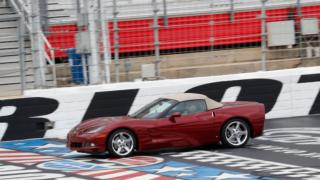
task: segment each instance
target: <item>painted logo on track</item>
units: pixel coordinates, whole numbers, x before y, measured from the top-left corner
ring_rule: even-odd
[[[38,164],[29,168],[37,168],[40,170],[56,170],[60,173],[72,177],[72,174],[99,179],[107,179],[111,178],[120,179],[146,179],[151,180],[162,179],[171,180],[178,179],[189,180],[193,179],[200,180],[223,179],[260,179],[269,180],[269,178],[255,176],[251,174],[204,166],[189,163],[174,161],[164,161],[164,159],[159,157],[145,156],[138,156],[126,158],[113,159],[111,158],[104,159],[94,158],[85,154],[73,152],[66,148],[63,142],[43,139],[33,139],[29,140],[23,140],[7,142],[0,142],[0,158],[2,152],[4,154],[13,153],[21,157],[26,155],[29,159],[12,160],[7,158],[0,160],[19,164],[23,164],[28,166]],[[37,156],[36,162],[35,164],[33,156]],[[0,180],[2,177],[0,173]]]
[[[54,140],[40,139],[29,139],[27,140],[22,140],[10,141],[2,142],[0,143],[0,147],[3,148],[18,150],[23,151],[30,152],[47,155],[66,158],[72,158],[88,156],[88,155],[83,153],[79,153],[75,151],[73,151],[67,148],[66,147],[65,143],[58,141]]]
[[[300,179],[319,180],[320,174],[320,170],[316,167],[307,167],[277,162],[269,161],[258,159],[239,156],[211,151],[199,150],[184,152],[174,154],[169,156],[177,158],[182,158],[188,160],[194,160],[200,162],[210,163],[210,164],[240,169],[243,170],[248,171],[251,173],[263,174],[267,174],[271,176],[279,177],[281,179]]]
[[[178,179],[193,180],[213,180],[211,179],[221,180],[226,179],[224,180],[252,179],[252,180],[259,179],[266,180],[270,180],[273,178],[268,178],[264,177],[254,176],[250,174],[237,172],[235,171],[231,171],[222,169],[203,166],[196,165],[183,162],[172,161],[168,161],[166,162],[146,167],[139,167],[133,168],[131,169],[150,173],[155,174],[160,174],[164,176],[166,176],[173,177]]]
[[[273,141],[273,142],[288,143],[299,145],[320,145],[320,128],[304,127],[300,127],[302,128],[282,128],[265,130],[264,132],[264,136],[257,138],[258,140]]]
[[[91,170],[110,169],[125,168],[151,165],[163,162],[163,159],[159,157],[145,156],[138,156],[126,158],[91,158],[88,154],[80,153],[71,150],[65,147],[65,143],[53,140],[39,139],[30,139],[28,140],[23,140],[3,142],[0,143],[0,147],[4,148],[17,150],[24,151],[41,154],[68,159],[56,160],[48,162],[45,162],[39,165],[38,166],[44,169],[59,170]]]
[[[76,171],[83,170],[93,170],[114,169],[129,168],[133,167],[146,166],[157,164],[163,162],[163,159],[158,157],[144,156],[136,156],[132,157],[115,159],[110,158],[104,159],[75,159],[77,160],[70,159],[58,160],[42,163],[37,166],[43,169],[58,170]]]
[[[62,159],[64,160],[49,161],[49,162],[42,163],[36,166],[42,169],[54,170],[69,171],[89,170],[101,170],[106,169],[106,167],[91,163],[89,163],[78,161],[66,159]]]

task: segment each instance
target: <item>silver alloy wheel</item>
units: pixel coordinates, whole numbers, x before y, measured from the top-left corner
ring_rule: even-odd
[[[235,121],[233,122],[232,122],[226,127],[225,134],[226,139],[231,145],[236,146],[240,146],[244,144],[248,138],[248,130],[247,125],[240,121]]]
[[[133,138],[129,133],[125,132],[119,132],[113,136],[112,141],[112,147],[113,151],[119,155],[120,156],[125,156],[129,154],[133,151],[134,146],[134,142]]]

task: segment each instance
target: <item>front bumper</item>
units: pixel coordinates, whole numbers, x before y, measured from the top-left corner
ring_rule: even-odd
[[[104,153],[106,150],[106,135],[97,133],[95,134],[79,134],[72,132],[70,132],[67,137],[67,146],[69,149],[81,152],[92,153]]]

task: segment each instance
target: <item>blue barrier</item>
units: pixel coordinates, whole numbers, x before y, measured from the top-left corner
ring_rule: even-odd
[[[66,52],[68,56],[68,60],[70,65],[71,70],[72,82],[76,84],[84,84],[83,66],[82,63],[81,59],[81,55],[76,53],[76,49],[72,48],[73,49],[68,49]]]

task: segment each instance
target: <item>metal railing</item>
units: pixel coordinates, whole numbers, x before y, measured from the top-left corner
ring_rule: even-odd
[[[40,37],[43,43],[43,45],[40,44],[41,49],[39,49],[44,56],[45,62],[49,64],[52,70],[53,79],[54,83],[54,86],[56,86],[56,75],[55,58],[55,54],[54,49],[44,34],[42,30],[38,31]],[[23,0],[9,0],[9,4],[14,8],[21,18],[30,36],[34,33],[32,29],[32,20],[32,16],[31,11],[27,6]],[[40,84],[36,85],[40,82],[35,82],[36,86],[44,87],[47,85],[45,84]],[[43,82],[46,83],[46,81],[44,78]],[[41,76],[45,78],[45,75],[41,75]],[[32,40],[32,36],[30,39]],[[42,68],[44,67],[40,67],[40,69]],[[43,74],[46,72],[42,72]]]

